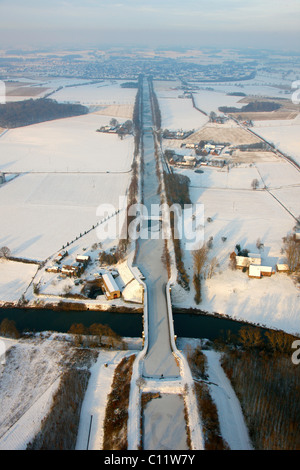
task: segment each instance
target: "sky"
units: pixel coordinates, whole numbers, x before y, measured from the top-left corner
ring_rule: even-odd
[[[162,46],[179,46],[250,47],[296,50],[300,49],[300,0],[146,0],[52,0],[47,2],[40,0],[0,0],[0,47],[29,47],[39,48],[47,46],[60,47],[85,47],[107,45],[131,45],[155,47]]]

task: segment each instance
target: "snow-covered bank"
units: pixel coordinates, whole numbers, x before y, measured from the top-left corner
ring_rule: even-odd
[[[203,350],[203,352],[207,358],[207,367],[210,393],[217,407],[222,437],[228,444],[231,450],[253,450],[239,401],[233,389],[220,364],[220,353],[210,350]]]

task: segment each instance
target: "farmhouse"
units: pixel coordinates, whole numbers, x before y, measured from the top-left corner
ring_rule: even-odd
[[[236,268],[238,269],[249,268],[249,267],[251,263],[249,258],[248,257],[240,256],[236,256]]]
[[[59,273],[61,271],[59,266],[50,266],[46,268],[46,272]]]
[[[289,272],[289,268],[288,264],[279,264],[279,262],[276,266],[276,271],[279,273],[284,273]]]
[[[81,265],[79,263],[75,263],[72,265],[64,265],[61,270],[61,273],[66,275],[70,277],[76,277],[81,275],[83,269]]]
[[[76,260],[77,263],[84,263],[82,264],[87,265],[90,260],[90,256],[86,255],[77,255]]]
[[[262,277],[271,277],[271,276],[273,272],[272,267],[268,266],[250,265],[248,274],[250,278],[258,278],[260,279]]]
[[[63,259],[68,255],[68,252],[64,250],[62,250],[56,257],[54,261],[59,264],[62,260]]]
[[[106,296],[108,300],[112,300],[120,297],[121,295],[120,290],[115,280],[111,274],[107,273],[102,276],[103,285],[105,289]]]

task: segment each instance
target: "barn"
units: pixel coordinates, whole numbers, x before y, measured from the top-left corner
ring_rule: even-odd
[[[106,296],[108,300],[112,300],[121,297],[121,293],[119,288],[115,280],[111,274],[110,273],[106,273],[102,275],[103,286],[105,290]]]

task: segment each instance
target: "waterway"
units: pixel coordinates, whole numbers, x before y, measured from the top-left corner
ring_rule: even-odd
[[[124,337],[141,337],[143,328],[142,313],[101,312],[95,311],[56,311],[45,309],[0,308],[0,322],[5,318],[15,321],[19,331],[55,331],[65,333],[69,331],[70,327],[73,323],[82,323],[84,326],[88,327],[94,323],[99,323],[108,325],[118,334]],[[173,314],[175,334],[179,337],[198,338],[205,338],[213,341],[226,336],[228,331],[237,334],[240,329],[244,324],[240,322],[226,318],[220,318],[205,314],[192,314],[184,312],[177,312]]]

